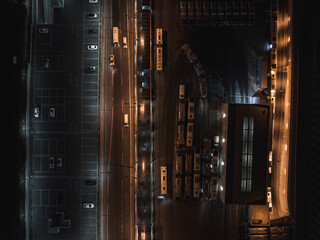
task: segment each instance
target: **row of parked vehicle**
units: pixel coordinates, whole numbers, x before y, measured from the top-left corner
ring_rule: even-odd
[[[175,165],[174,198],[179,199],[183,198],[185,199],[192,198],[196,199],[213,200],[217,200],[218,186],[218,168],[219,170],[218,152],[214,151],[213,152],[211,148],[209,153],[205,153],[202,145],[201,149],[194,148],[193,152],[189,150],[183,151],[177,151],[175,159]]]
[[[231,24],[250,25],[255,23],[255,0],[248,0],[232,1],[228,0],[224,1],[205,1],[196,1],[190,0],[186,1],[182,0],[180,3],[180,20],[182,24],[214,24],[212,25],[221,24]]]
[[[55,169],[56,163],[57,163],[57,167],[60,168],[62,167],[62,163],[63,159],[62,157],[58,157],[57,160],[58,161],[56,161],[55,157],[51,156],[50,158],[50,162],[49,165],[50,169]]]
[[[34,116],[35,118],[39,118],[40,116],[40,106],[36,106],[34,109]],[[51,118],[55,118],[55,111],[56,113],[55,107],[50,107],[49,112],[49,117]]]
[[[202,98],[206,98],[207,94],[207,85],[206,83],[207,79],[205,71],[197,57],[193,52],[188,44],[183,44],[181,48],[182,51],[186,57],[190,62],[193,66],[194,69],[198,77],[199,87],[200,93],[200,97]]]

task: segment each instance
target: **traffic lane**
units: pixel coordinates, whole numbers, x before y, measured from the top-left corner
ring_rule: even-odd
[[[112,127],[113,127],[112,141],[111,166],[110,168],[111,172],[110,176],[109,207],[110,211],[109,226],[110,235],[111,239],[121,239],[126,234],[123,227],[126,222],[124,218],[125,208],[129,203],[126,202],[124,196],[126,193],[124,192],[125,186],[129,184],[130,179],[128,178],[129,174],[130,165],[128,162],[130,158],[128,150],[130,146],[129,143],[129,128],[124,128],[123,122],[124,114],[129,112],[130,105],[129,107],[127,95],[128,87],[125,83],[122,87],[121,84],[121,77],[123,72],[126,73],[122,69],[122,63],[121,59],[117,59],[114,67],[110,66],[110,72],[112,72],[113,82],[112,80],[114,109],[113,114],[114,118]],[[121,48],[113,47],[113,51],[115,58],[121,56]]]
[[[100,52],[101,56],[100,69],[100,131],[100,182],[99,187],[100,205],[99,213],[100,211],[100,239],[110,239],[110,230],[112,227],[112,215],[110,213],[110,204],[109,193],[113,186],[114,185],[109,183],[114,179],[110,177],[110,165],[112,149],[111,147],[112,139],[111,139],[113,119],[113,103],[112,99],[113,93],[111,86],[112,78],[109,68],[109,54],[112,43],[111,28],[112,30],[112,9],[112,1],[107,2],[103,0],[102,4],[101,19],[101,45]],[[89,25],[87,29],[92,27]]]
[[[193,201],[173,200],[169,198],[164,199],[156,199],[156,213],[157,229],[156,233],[157,239],[165,239],[169,240],[180,239],[206,239],[214,237],[216,239],[223,239],[223,208],[219,202],[205,201]],[[235,211],[230,212],[231,217],[236,218]]]

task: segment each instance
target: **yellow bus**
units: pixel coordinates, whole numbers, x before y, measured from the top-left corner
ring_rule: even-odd
[[[167,167],[165,166],[161,166],[161,195],[167,195]]]
[[[162,47],[157,47],[156,50],[156,69],[160,71],[162,71],[163,65],[163,58],[162,49],[163,51]]]

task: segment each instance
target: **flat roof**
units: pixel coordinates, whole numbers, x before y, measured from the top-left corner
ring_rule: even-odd
[[[269,105],[234,104],[229,104],[228,116],[227,159],[226,197],[226,203],[249,204],[255,204],[259,205],[266,204],[267,165],[268,163],[268,139],[270,128],[270,123],[269,125],[271,111]],[[253,138],[247,137],[249,130],[245,128],[244,121],[252,121],[252,126],[251,135],[253,131]],[[248,152],[250,152],[250,157],[252,160],[252,166],[243,166],[245,159],[249,158]],[[248,179],[250,179],[250,190],[243,191],[241,184],[248,183]]]

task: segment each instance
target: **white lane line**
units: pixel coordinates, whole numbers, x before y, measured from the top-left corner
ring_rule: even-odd
[[[121,86],[123,86],[123,73],[121,73]]]
[[[113,126],[114,115],[113,112],[114,114],[114,109],[112,105],[111,118],[111,122],[110,137],[109,153],[108,161],[107,170],[108,171],[110,171],[111,153],[112,142]]]
[[[124,164],[123,153],[121,153],[122,161],[122,166]]]

